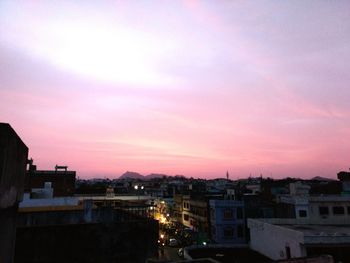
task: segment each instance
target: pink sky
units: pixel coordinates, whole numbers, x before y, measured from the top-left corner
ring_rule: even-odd
[[[67,165],[82,178],[99,177],[117,177],[127,170],[136,171],[145,174],[153,172],[208,178],[224,177],[227,169],[232,178],[263,175],[278,178],[288,176],[309,178],[315,176],[336,177],[337,172],[350,166],[350,1],[104,1],[44,1],[0,1],[0,121],[10,123],[30,149],[30,155],[41,170],[51,168],[56,164]]]

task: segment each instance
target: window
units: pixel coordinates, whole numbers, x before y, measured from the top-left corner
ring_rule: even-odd
[[[242,207],[238,207],[237,210],[237,217],[238,219],[242,219],[243,217],[243,211]]]
[[[233,210],[231,209],[224,209],[223,214],[223,219],[225,220],[229,220],[233,219]]]
[[[307,217],[307,211],[305,210],[301,210],[297,211],[299,212],[299,217],[303,217],[303,218]]]
[[[234,232],[233,227],[225,227],[224,230],[224,238],[227,239],[232,239],[234,235]]]
[[[212,226],[211,231],[212,235],[215,236],[216,234],[216,230],[215,226]]]
[[[343,215],[345,213],[344,208],[345,207],[340,206],[336,206],[334,207],[333,208],[333,214],[336,215]]]
[[[329,214],[329,210],[328,207],[324,207],[320,206],[319,209],[319,214],[322,215],[328,215]]]
[[[214,220],[215,215],[215,211],[212,207],[210,210],[210,215],[212,220]]]
[[[189,215],[188,214],[184,214],[184,220],[187,221],[189,220]]]
[[[244,235],[243,230],[243,226],[242,225],[238,225],[237,228],[237,237],[242,238]]]

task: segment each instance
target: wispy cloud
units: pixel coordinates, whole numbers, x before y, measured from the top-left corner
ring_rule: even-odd
[[[329,2],[262,1],[258,2],[237,1],[217,2],[210,1],[136,2],[73,3],[69,1],[16,3],[11,1],[1,1],[0,7],[0,121],[10,122],[29,146],[31,155],[43,169],[61,162],[67,163],[84,177],[104,174],[115,176],[126,170],[136,170],[142,172],[182,173],[191,176],[216,177],[230,170],[233,176],[255,174],[303,176],[321,175],[334,176],[337,170],[347,168],[348,160],[345,153],[350,150],[349,135],[350,112],[349,99],[350,38],[349,3],[345,1]]]

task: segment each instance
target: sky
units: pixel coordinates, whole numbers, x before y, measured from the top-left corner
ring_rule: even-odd
[[[335,178],[337,172],[350,168],[350,1],[262,1],[165,1],[63,1],[0,1],[0,122],[10,123],[29,148],[29,155],[40,169],[50,169],[57,165],[68,165],[81,178],[103,177],[116,178],[127,170],[147,174],[151,173],[180,174],[190,177],[211,178],[225,177],[227,170],[232,179],[253,176],[280,178],[287,176],[305,178],[320,176]]]

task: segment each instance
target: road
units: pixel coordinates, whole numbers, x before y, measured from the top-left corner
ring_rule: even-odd
[[[179,248],[177,248],[165,246],[164,250],[164,254],[162,256],[162,253],[159,253],[159,259],[166,261],[178,261],[183,260],[178,256],[177,252]]]

